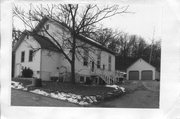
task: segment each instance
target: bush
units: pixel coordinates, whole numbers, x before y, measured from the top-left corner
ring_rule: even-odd
[[[33,74],[33,71],[29,68],[27,68],[25,67],[22,72],[22,77],[28,78],[32,78]]]

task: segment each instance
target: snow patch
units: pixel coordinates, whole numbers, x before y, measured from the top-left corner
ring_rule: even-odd
[[[23,87],[22,83],[17,82],[13,81],[11,83],[11,88],[18,89],[24,89],[24,85]]]
[[[58,91],[55,93],[48,93],[44,91],[39,89],[37,89],[30,91],[30,92],[42,95],[47,96],[58,99],[63,100],[67,100],[69,102],[76,103],[82,105],[87,105],[91,103],[97,102],[97,100],[95,96],[87,96],[83,97],[83,96],[70,93],[58,92]]]
[[[106,87],[114,88],[114,89],[118,90],[122,90],[122,92],[125,92],[125,88],[123,87],[121,87],[117,85],[106,85]]]
[[[80,101],[79,104],[82,105],[88,105],[88,103],[83,101]]]
[[[39,89],[34,89],[36,90],[31,90],[30,92],[42,95],[46,96],[50,96],[48,95],[50,94],[44,91]]]
[[[100,95],[94,96],[84,96],[70,93],[60,92],[56,91],[56,92],[49,93],[43,90],[39,89],[35,89],[30,91],[29,92],[42,95],[47,96],[58,99],[63,100],[65,100],[69,102],[75,103],[81,105],[86,105],[96,102],[98,102],[97,99],[99,96]],[[24,91],[28,91],[28,89],[22,85],[23,84],[18,82],[12,81],[11,86],[12,88],[26,90]],[[125,88],[121,87],[117,85],[106,85],[106,87],[110,87],[115,89],[118,90],[122,90],[120,91],[125,92]]]
[[[74,103],[82,105],[87,105],[94,102],[98,102],[97,101],[95,96],[86,96],[78,95],[70,93],[60,92],[57,91],[53,93],[49,93],[43,90],[39,89],[34,89],[36,90],[30,90],[29,92],[42,95],[47,96],[58,99],[63,100],[64,100]],[[12,81],[11,83],[11,87],[15,89],[21,89],[27,91],[28,89],[22,85],[23,84],[18,82]]]
[[[118,87],[123,91],[121,92],[125,92],[125,88],[123,87]]]

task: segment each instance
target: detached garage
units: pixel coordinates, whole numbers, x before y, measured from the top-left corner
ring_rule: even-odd
[[[151,80],[160,79],[160,74],[157,70],[156,72],[156,68],[150,64],[146,62],[146,61],[141,58],[139,59],[127,68],[127,79],[130,80]]]

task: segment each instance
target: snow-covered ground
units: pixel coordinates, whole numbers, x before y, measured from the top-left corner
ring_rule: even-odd
[[[95,96],[84,96],[70,93],[60,92],[58,91],[49,93],[40,89],[33,89],[35,90],[30,90],[30,92],[42,95],[47,96],[58,99],[63,100],[65,100],[69,102],[75,103],[81,105],[86,105],[91,104],[99,101],[97,101],[97,97],[99,97],[99,95]],[[19,89],[27,91],[27,88],[22,85],[23,84],[18,82],[12,81],[11,86],[11,87],[15,89]],[[125,89],[122,87],[120,87],[116,85],[106,85],[106,87],[110,87],[115,89],[116,90],[122,90],[120,91],[125,92]]]

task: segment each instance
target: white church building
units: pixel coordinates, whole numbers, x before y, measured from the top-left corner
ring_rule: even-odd
[[[14,73],[14,77],[22,77],[22,69],[26,67],[26,68],[30,68],[33,72],[33,77],[41,78],[44,81],[51,81],[52,77],[58,77],[62,82],[66,82],[70,81],[71,65],[62,53],[61,53],[59,48],[55,44],[53,40],[44,32],[40,29],[44,28],[54,37],[59,39],[58,41],[60,44],[65,43],[63,39],[64,37],[68,37],[70,33],[67,28],[60,23],[51,19],[47,17],[44,17],[41,22],[37,25],[36,29],[38,34],[32,34],[27,31],[23,32],[15,46],[13,48],[13,53],[15,54]],[[86,37],[82,35],[78,35],[77,42],[85,44],[94,49],[93,51],[89,50],[88,52],[81,49],[84,58],[79,58],[76,56],[75,64],[76,82],[83,83],[89,80],[93,81],[93,83],[99,84],[103,83],[110,84],[116,83],[121,75],[117,75],[120,73],[115,70],[115,54],[111,51],[103,46],[99,43],[92,39]],[[70,52],[68,49],[66,53]],[[91,58],[89,56],[90,54]]]

